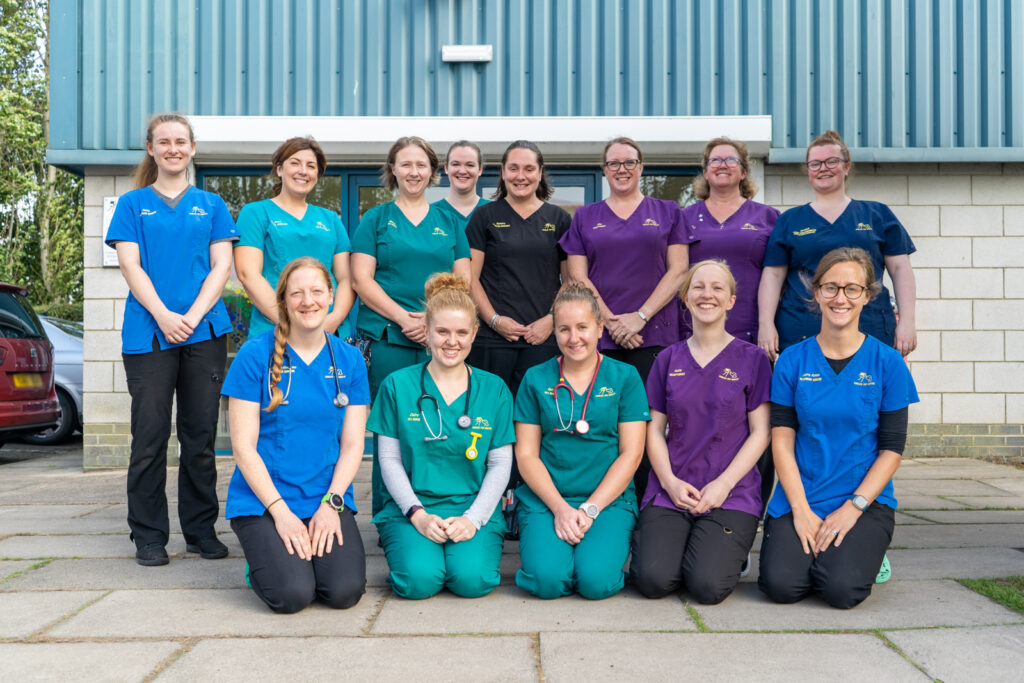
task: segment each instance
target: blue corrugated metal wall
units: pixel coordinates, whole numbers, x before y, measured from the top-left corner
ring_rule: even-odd
[[[957,149],[999,148],[1024,161],[1024,0],[279,0],[51,0],[52,148],[68,150],[120,150],[139,147],[147,114],[168,108],[204,115],[560,115],[773,115],[773,148],[803,148],[812,135],[836,127],[854,149],[905,148],[908,160],[918,148],[946,148],[954,161]],[[440,58],[442,44],[493,44],[494,60],[487,64],[445,64]]]

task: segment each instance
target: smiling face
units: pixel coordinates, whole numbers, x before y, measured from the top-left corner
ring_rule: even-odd
[[[823,327],[844,328],[851,325],[857,329],[861,311],[870,298],[868,289],[855,299],[850,299],[842,288],[849,284],[856,284],[867,288],[868,284],[864,268],[854,261],[844,261],[832,266],[821,278],[819,287],[815,289],[814,296],[823,318]],[[834,298],[826,298],[821,291],[821,285],[835,284],[840,289]]]
[[[307,267],[301,267],[290,273],[285,290],[285,305],[292,330],[315,330],[323,327],[331,302],[331,287],[320,270]]]
[[[276,168],[275,173],[282,179],[282,191],[297,196],[304,197],[314,188],[318,178],[318,164],[316,156],[312,150],[305,149],[297,152],[288,158]]]
[[[410,197],[420,197],[428,186],[433,174],[430,161],[425,151],[416,145],[408,145],[397,152],[394,163],[391,168],[392,172],[396,178],[400,194]]]
[[[160,174],[177,175],[186,172],[189,165],[195,153],[196,146],[192,138],[188,127],[181,123],[174,121],[169,121],[160,124],[153,129],[152,142],[146,141],[147,153],[153,157]]]
[[[452,148],[449,152],[445,165],[445,171],[448,176],[452,187],[460,192],[475,192],[476,184],[483,170],[476,152],[473,148],[464,146]]]
[[[807,169],[809,181],[812,187],[816,192],[824,194],[845,190],[845,181],[850,169],[850,163],[843,161],[843,154],[841,148],[833,143],[812,147],[808,150],[807,162],[821,162],[821,167],[815,171]],[[833,168],[829,168],[825,162],[837,158],[841,161]]]
[[[639,161],[639,152],[629,144],[616,143],[609,147],[605,156],[603,171],[612,192],[616,194],[628,195],[634,193],[638,188],[643,169],[643,165]],[[607,162],[620,162],[618,168],[613,170],[607,166]],[[621,162],[636,163],[633,169],[628,169]]]
[[[724,320],[727,312],[733,308],[736,298],[733,290],[732,278],[720,265],[709,263],[698,268],[690,278],[688,288],[684,295],[683,300],[693,319],[706,324],[712,324]]]
[[[708,163],[702,173],[711,188],[723,191],[734,191],[746,176],[746,172],[743,168],[740,154],[734,146],[725,144],[714,146],[708,155]]]
[[[455,367],[463,363],[470,352],[478,327],[475,316],[469,311],[456,308],[445,308],[432,313],[427,330],[427,343],[433,360],[446,367]]]
[[[509,197],[522,201],[530,199],[535,196],[542,176],[542,168],[538,162],[537,155],[531,150],[523,148],[516,148],[509,152],[501,169],[502,179],[504,183]]]
[[[599,322],[595,316],[592,307],[581,301],[568,301],[558,305],[554,312],[554,331],[558,347],[566,359],[579,363],[587,360],[597,353],[597,345],[603,331],[603,323]]]

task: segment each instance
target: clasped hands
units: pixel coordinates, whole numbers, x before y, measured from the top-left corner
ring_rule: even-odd
[[[303,560],[311,560],[313,556],[322,557],[331,551],[335,543],[341,547],[343,540],[339,513],[325,504],[321,504],[310,520],[308,526],[284,505],[279,504],[280,512],[273,512],[276,529],[290,555],[296,554]]]
[[[696,515],[704,514],[721,506],[732,490],[732,486],[718,478],[713,480],[699,490],[687,482],[673,476],[673,480],[663,487],[676,507]]]
[[[477,530],[473,523],[466,516],[457,516],[445,518],[429,513],[423,509],[418,509],[412,516],[410,521],[419,533],[431,541],[440,544],[451,541],[456,543],[472,539]]]
[[[622,314],[610,315],[605,322],[608,333],[616,344],[628,350],[639,348],[643,343],[643,338],[640,332],[646,324],[636,312]]]

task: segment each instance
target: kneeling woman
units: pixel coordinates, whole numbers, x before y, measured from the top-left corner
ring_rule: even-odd
[[[762,507],[759,472],[754,466],[768,444],[771,369],[767,355],[759,348],[726,332],[726,315],[736,302],[736,282],[723,261],[707,260],[693,265],[682,285],[682,298],[692,321],[692,336],[663,350],[656,359],[646,387],[652,415],[647,434],[647,448],[652,467],[634,540],[631,571],[636,587],[647,597],[658,598],[684,587],[700,603],[715,604],[725,599],[734,590],[754,539]]]
[[[331,277],[321,261],[305,256],[289,263],[281,273],[276,292],[278,320],[275,329],[256,336],[241,348],[229,371],[221,393],[229,397],[231,440],[237,466],[229,485],[226,515],[243,548],[247,563],[247,579],[254,591],[276,613],[298,612],[317,598],[335,608],[347,608],[357,603],[366,588],[364,547],[353,516],[355,511],[351,483],[362,461],[369,392],[365,364],[359,351],[324,330],[332,299]]]
[[[814,301],[822,317],[820,333],[783,351],[777,362],[772,382],[772,447],[779,485],[768,507],[760,559],[759,588],[776,602],[793,603],[815,592],[833,607],[853,608],[869,595],[893,532],[896,503],[891,478],[899,466],[906,437],[908,405],[919,401],[914,383],[900,352],[858,329],[861,311],[880,290],[870,256],[862,249],[849,247],[832,250],[821,259],[812,282]]]
[[[592,290],[579,283],[568,283],[555,298],[553,308],[555,338],[562,355],[527,370],[516,399],[516,458],[524,484],[518,487],[521,567],[516,576],[516,585],[545,600],[577,592],[587,599],[602,599],[617,593],[624,585],[623,570],[637,513],[633,477],[644,449],[644,435],[649,413],[643,385],[636,368],[600,354],[596,349],[603,330],[599,306]]]
[[[501,378],[464,364],[477,331],[477,313],[467,279],[444,272],[426,281],[425,336],[432,360],[395,371],[384,380],[375,401],[368,428],[379,436],[378,459],[385,489],[381,509],[374,517],[389,566],[389,582],[397,595],[414,600],[430,597],[445,587],[462,597],[481,597],[500,584],[499,566],[506,524],[498,506],[511,469],[513,439],[511,395]]]

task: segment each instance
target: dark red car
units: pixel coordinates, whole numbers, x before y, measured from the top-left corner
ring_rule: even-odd
[[[0,444],[15,438],[54,426],[59,416],[59,406],[54,387],[53,364],[53,348],[27,298],[27,291],[20,287],[0,283]]]

